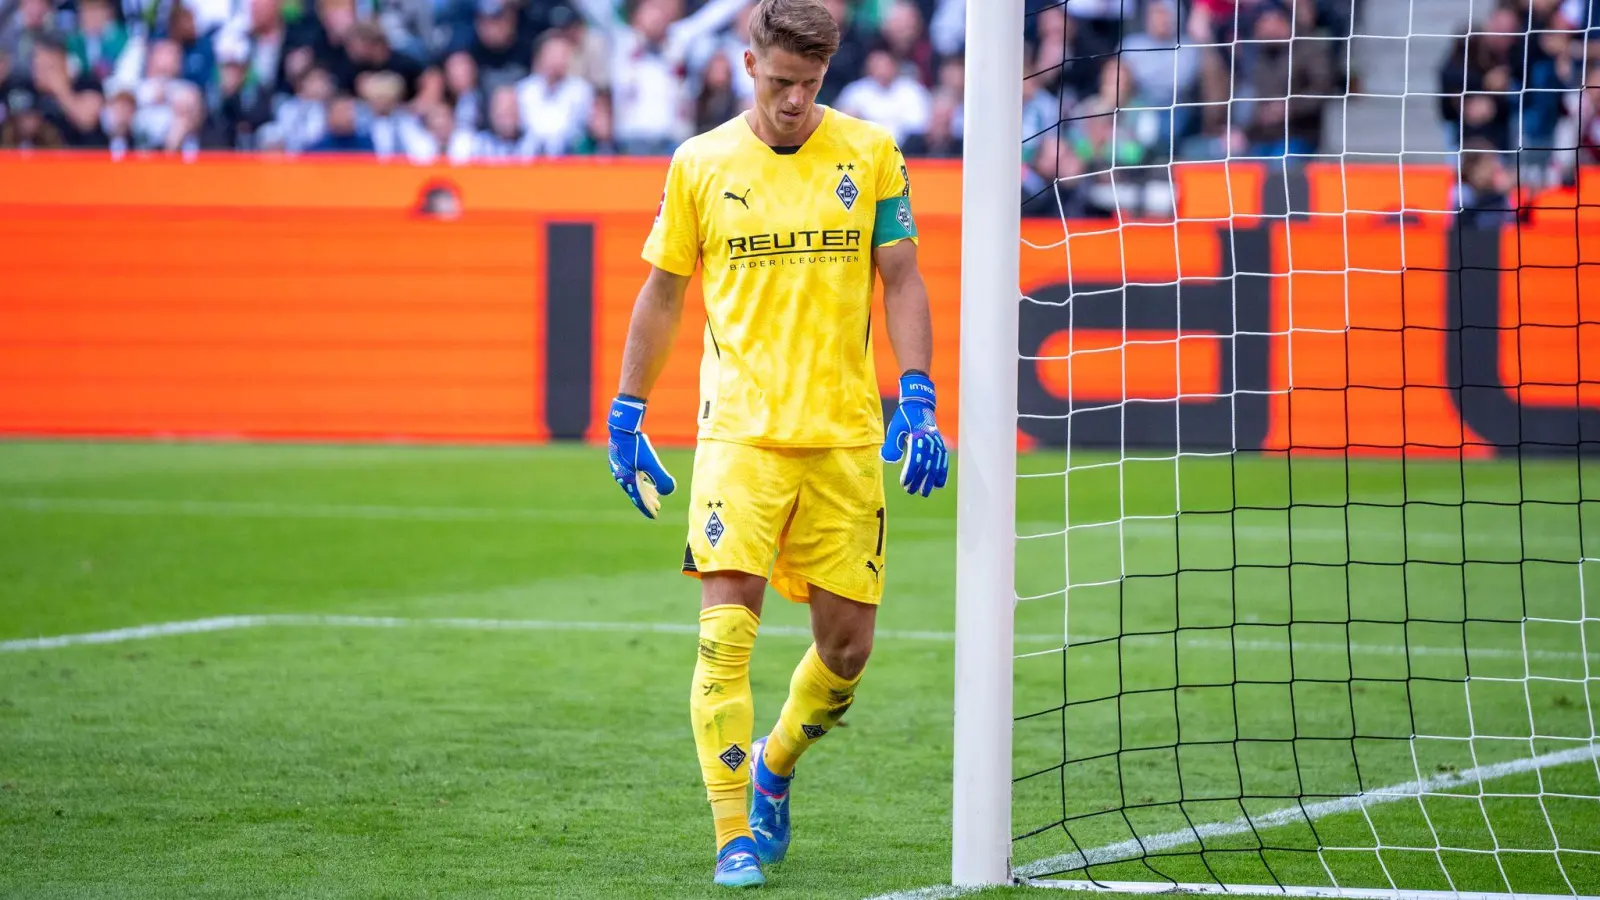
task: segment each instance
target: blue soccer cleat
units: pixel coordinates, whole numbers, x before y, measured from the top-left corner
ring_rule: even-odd
[[[753,789],[749,825],[754,835],[758,858],[762,864],[777,864],[785,858],[791,837],[789,809],[789,789],[792,779],[776,775],[765,767],[763,755],[767,737],[754,741],[751,751],[752,757],[751,767]]]
[[[734,888],[760,887],[766,883],[762,872],[754,843],[749,838],[737,837],[727,843],[719,853],[715,869],[714,883],[720,886]]]

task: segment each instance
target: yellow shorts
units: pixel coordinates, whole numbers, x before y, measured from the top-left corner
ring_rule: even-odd
[[[739,571],[767,577],[775,590],[792,601],[808,602],[812,584],[847,599],[876,605],[881,601],[886,530],[882,466],[877,447],[805,449],[764,448],[718,441],[701,441],[697,448],[693,473],[688,539],[682,571],[690,575],[721,571]]]

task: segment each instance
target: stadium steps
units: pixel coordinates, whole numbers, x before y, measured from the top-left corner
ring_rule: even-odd
[[[1351,49],[1351,69],[1360,93],[1349,97],[1346,110],[1331,102],[1326,132],[1330,149],[1341,152],[1392,154],[1443,153],[1446,148],[1437,107],[1437,70],[1452,49],[1452,37],[1405,37],[1418,34],[1452,35],[1464,26],[1469,14],[1476,20],[1486,14],[1488,3],[1457,0],[1365,0],[1358,9]]]

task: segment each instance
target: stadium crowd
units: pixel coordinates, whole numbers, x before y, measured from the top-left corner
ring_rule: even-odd
[[[416,160],[483,161],[581,154],[665,154],[688,136],[723,122],[750,103],[753,87],[742,62],[750,0],[0,0],[0,147],[95,147],[187,153],[213,149],[363,153]],[[1060,134],[1029,146],[1028,159],[1048,158],[1030,173],[1049,178],[1109,162],[1212,157],[1248,149],[1267,154],[1315,148],[1321,137],[1320,95],[1341,92],[1351,0],[1182,0],[1075,0],[1068,4],[1035,0],[1029,20],[1025,134]],[[841,25],[843,40],[819,100],[889,127],[910,156],[954,157],[962,151],[965,0],[824,0]],[[1115,130],[1107,111],[1122,108]]]

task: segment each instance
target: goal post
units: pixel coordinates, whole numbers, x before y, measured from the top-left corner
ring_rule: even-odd
[[[1076,0],[966,0],[951,877],[957,889],[1008,884],[1126,893],[1269,894],[1354,900],[1600,900],[1600,190],[1600,29],[1600,0],[1333,0],[1179,1],[1176,10],[1233,8],[1237,19],[1163,45],[1142,15],[1169,0],[1081,0],[1082,21],[1065,21]],[[1137,79],[1188,65],[1197,88],[1139,93]],[[1301,16],[1344,7],[1351,18],[1301,34]],[[1454,97],[1462,121],[1453,143],[1442,121]],[[1249,66],[1274,66],[1286,87],[1254,77]],[[1494,65],[1488,78],[1450,68]],[[1592,22],[1558,18],[1594,6]]]
[[[1018,304],[1019,300],[1021,102],[1024,0],[968,0],[962,214],[961,322],[957,486],[956,618],[952,846],[952,879],[957,887],[999,884],[1010,882],[1012,704]]]

